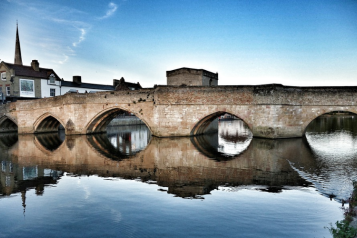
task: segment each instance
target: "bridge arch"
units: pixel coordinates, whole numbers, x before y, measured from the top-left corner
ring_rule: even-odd
[[[301,135],[305,135],[308,127],[312,122],[321,116],[325,115],[330,113],[339,112],[351,113],[357,115],[357,111],[348,109],[335,108],[337,109],[330,109],[328,110],[315,113],[307,114],[307,118],[303,124],[302,130],[303,128],[303,134]]]
[[[64,126],[65,124],[56,116],[51,113],[49,113],[47,112],[39,117],[35,122],[34,125],[34,133],[40,133],[53,132],[57,132],[59,128],[60,125]]]
[[[137,113],[123,109],[119,107],[112,107],[104,110],[103,110],[95,115],[89,122],[86,126],[86,134],[98,133],[107,131],[106,130],[106,128],[113,119],[119,115],[124,112],[129,112],[133,114],[138,118],[147,126],[151,133],[152,133],[152,131],[149,125],[145,119],[141,117],[140,113]]]
[[[205,133],[206,133],[208,128],[211,123],[212,122],[217,119],[221,116],[227,114],[236,117],[240,119],[248,126],[249,130],[253,131],[252,130],[248,123],[241,117],[238,116],[233,113],[226,111],[217,111],[213,113],[212,113],[209,115],[204,117],[197,122],[193,127],[190,133],[191,136],[201,135]]]
[[[16,122],[11,118],[5,115],[0,118],[0,132],[16,132],[18,131],[18,127]]]

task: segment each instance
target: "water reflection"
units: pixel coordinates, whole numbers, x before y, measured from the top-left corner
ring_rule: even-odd
[[[87,139],[91,145],[100,153],[106,157],[115,160],[121,160],[133,156],[137,153],[146,148],[151,139],[151,135],[149,129],[144,125],[133,125],[129,126],[116,126],[108,127],[107,133],[103,133],[91,135],[87,135]]]
[[[207,194],[221,186],[234,187],[244,185],[259,185],[261,191],[278,192],[287,186],[309,186],[313,184],[322,194],[340,199],[347,199],[351,190],[351,180],[356,179],[356,149],[355,145],[356,133],[343,129],[333,132],[326,132],[327,136],[323,135],[320,131],[330,127],[330,123],[325,123],[326,127],[321,126],[325,119],[321,118],[322,122],[318,120],[310,125],[318,131],[308,130],[305,138],[279,140],[253,139],[250,132],[241,121],[220,122],[220,129],[219,133],[204,136],[187,138],[151,138],[149,131],[145,126],[138,125],[129,127],[112,128],[107,134],[99,134],[87,136],[66,136],[63,141],[60,134],[22,135],[17,136],[4,135],[5,140],[0,138],[0,151],[3,168],[1,183],[3,194],[10,194],[4,190],[10,184],[14,184],[44,176],[38,171],[63,171],[77,175],[97,175],[103,177],[118,177],[128,179],[139,179],[144,182],[154,183],[167,188],[163,190],[180,197],[198,197]],[[9,176],[11,168],[22,168],[23,176]],[[332,145],[344,145],[344,149],[337,153],[338,149],[331,150]],[[350,121],[345,125],[355,125],[355,121]],[[62,172],[56,172],[56,179],[60,177]],[[336,142],[330,143],[334,137]]]
[[[1,133],[0,136],[0,147],[4,148],[2,149],[10,148],[17,142],[18,138],[18,137],[17,133]]]
[[[238,120],[231,120],[219,121],[218,133],[207,134],[193,137],[191,137],[191,141],[199,151],[209,158],[216,159],[214,160],[221,161],[231,159],[240,154],[246,150],[250,144],[253,137],[251,132],[245,123],[241,120],[237,119]]]
[[[218,151],[224,154],[235,155],[239,154],[246,149],[251,141],[253,136],[250,130],[246,124],[241,120],[232,120],[230,121],[226,121],[220,122],[219,127],[219,132]]]
[[[245,237],[309,237],[314,233],[329,236],[323,227],[342,216],[337,203],[330,201],[314,191],[315,187],[322,194],[340,199],[348,197],[350,190],[345,184],[354,178],[356,167],[354,149],[355,133],[346,131],[320,133],[331,126],[327,121],[324,129],[319,121],[314,122],[318,131],[308,130],[305,138],[274,140],[252,138],[249,131],[240,121],[220,122],[220,132],[213,135],[189,138],[152,138],[145,127],[120,127],[119,131],[109,130],[107,134],[99,134],[88,136],[64,136],[60,134],[22,135],[10,134],[0,135],[0,192],[1,210],[5,217],[2,233],[9,237],[14,234],[13,227],[19,227],[16,232],[22,237],[39,232],[46,235],[77,236],[87,231],[86,236],[115,236],[119,230],[132,237],[146,235],[154,237],[176,234],[181,237],[187,237],[187,226],[190,231],[189,236],[219,236],[234,237],[238,231]],[[337,145],[346,146],[343,156],[339,156],[332,147]],[[166,193],[176,197],[201,199],[188,200],[173,198]],[[20,220],[18,211],[21,206],[26,215],[25,221],[20,209]],[[347,138],[345,143],[339,144],[342,138]],[[63,230],[63,226],[72,228]],[[357,124],[353,121],[347,125]],[[326,142],[335,139],[334,143]]]
[[[323,194],[330,197],[334,197],[340,200],[348,198],[353,188],[352,181],[357,180],[357,117],[352,115],[325,115],[314,120],[308,127],[306,131],[306,140],[309,146],[310,152],[312,159],[309,164],[305,164],[298,162],[292,163],[292,167],[304,178],[311,183]]]
[[[30,188],[35,188],[36,194],[38,195],[42,195],[44,191],[44,186],[51,184],[56,184],[58,179],[64,174],[60,171],[50,169],[34,164],[20,164],[15,161],[11,160],[6,160],[2,159],[1,164],[1,168],[0,179],[1,183],[0,190],[0,194],[5,195],[10,195],[14,193],[22,192],[26,192]]]
[[[111,144],[118,150],[123,154],[132,155],[144,149],[148,144],[150,142],[151,136],[149,129],[145,125],[141,124],[142,125],[120,126],[107,127],[107,137]]]
[[[111,153],[107,145],[113,146],[107,138],[105,143],[103,135],[66,137],[63,145],[71,144],[72,146],[60,146],[56,151],[50,152],[37,145],[33,135],[19,135],[19,140],[11,149],[0,151],[11,155],[11,162],[22,168],[29,166],[37,166],[37,168],[68,172],[79,175],[90,175],[94,174],[104,177],[119,177],[127,179],[135,179],[140,178],[141,181],[150,183],[154,181],[160,186],[169,188],[166,191],[180,197],[197,197],[209,193],[220,186],[262,185],[273,190],[280,190],[284,186],[304,186],[309,185],[290,166],[285,157],[291,154],[298,154],[301,148],[301,140],[284,140],[278,141],[258,139],[254,139],[244,153],[228,161],[220,162],[208,159],[204,154],[200,153],[188,138],[153,138],[145,149],[129,156],[126,160],[113,159],[104,155]],[[102,138],[104,142],[98,146],[98,138]],[[118,149],[116,155],[123,156]],[[47,134],[50,138],[52,135]]]
[[[63,130],[58,131],[60,132],[55,132],[40,134],[35,134],[35,140],[42,145],[45,149],[50,151],[54,151],[61,146],[65,138],[65,134]]]

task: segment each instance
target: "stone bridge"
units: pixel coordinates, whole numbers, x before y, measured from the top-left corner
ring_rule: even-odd
[[[147,125],[153,135],[159,137],[190,136],[204,134],[210,123],[219,116],[228,113],[241,118],[248,126],[255,137],[272,138],[283,138],[300,137],[304,135],[307,125],[318,116],[333,111],[345,111],[357,113],[357,87],[295,87],[272,84],[270,85],[244,86],[158,86],[154,88],[131,91],[100,92],[93,94],[68,94],[63,96],[27,101],[20,101],[0,106],[0,128],[2,132],[16,131],[20,134],[36,133],[56,131],[61,123],[65,129],[66,135],[79,134],[89,134],[105,131],[106,127],[113,118],[124,111],[132,112]]]

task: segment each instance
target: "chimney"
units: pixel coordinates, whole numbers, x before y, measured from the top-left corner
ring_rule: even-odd
[[[113,84],[114,88],[119,84],[119,80],[117,79],[113,79]]]
[[[81,82],[81,76],[73,76],[73,83],[79,84],[80,86]]]
[[[31,65],[31,67],[34,69],[32,70],[39,71],[39,62],[36,60],[32,60]]]

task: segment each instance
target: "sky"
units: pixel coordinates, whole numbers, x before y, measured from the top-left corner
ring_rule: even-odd
[[[276,83],[294,86],[357,86],[357,0],[186,0],[115,0],[111,1],[77,0],[0,0],[1,19],[0,28],[0,61],[14,63],[16,22],[18,22],[23,64],[28,66],[33,59],[37,59],[43,68],[51,68],[64,80],[71,81],[74,75],[82,75],[82,82],[112,85],[113,79],[124,77],[127,82],[139,82],[144,87],[166,84],[166,71],[184,67],[203,69],[219,74],[219,85],[254,85]]]

